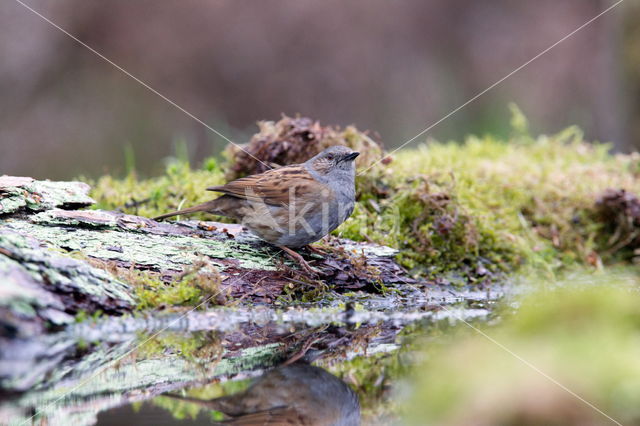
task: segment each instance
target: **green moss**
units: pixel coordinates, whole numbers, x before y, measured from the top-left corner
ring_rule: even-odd
[[[120,179],[109,176],[104,176],[95,181],[89,181],[92,186],[91,196],[97,201],[95,208],[101,209],[114,210],[118,209],[124,212],[149,217],[153,217],[184,206],[194,205],[212,199],[216,194],[206,191],[206,187],[224,184],[224,174],[217,161],[213,158],[209,158],[204,161],[202,169],[193,170],[188,162],[176,160],[168,164],[164,175],[158,178],[146,179],[139,179],[134,171],[130,172],[127,177]],[[191,216],[191,218],[206,217],[201,214]]]
[[[202,309],[212,306],[226,303],[226,293],[221,290],[222,279],[216,268],[209,262],[203,259],[197,260],[189,267],[172,279],[166,279],[158,272],[119,267],[112,263],[93,259],[89,259],[92,265],[108,271],[116,277],[130,284],[133,288],[138,310],[165,308],[184,306],[196,306]]]
[[[500,140],[490,136],[470,136],[462,144],[431,141],[418,147],[398,151],[389,165],[378,165],[357,177],[358,203],[353,215],[336,231],[338,235],[358,241],[369,240],[399,249],[398,259],[401,264],[423,275],[440,276],[451,271],[462,271],[465,278],[480,275],[477,270],[513,271],[525,264],[550,276],[563,267],[577,263],[601,264],[629,257],[629,253],[609,249],[610,234],[597,219],[594,209],[598,195],[607,188],[621,188],[640,194],[640,181],[636,179],[640,165],[638,155],[611,155],[607,144],[585,143],[581,130],[570,127],[554,135],[531,137],[526,119],[516,107],[512,107],[513,136],[508,140]],[[201,169],[194,170],[184,161],[171,163],[163,177],[141,180],[133,173],[121,180],[106,176],[98,180],[91,195],[98,200],[98,207],[151,216],[211,199],[214,195],[203,190],[208,186],[220,184],[224,181],[222,168],[214,159],[206,159]]]
[[[579,129],[571,127],[555,135],[533,138],[525,134],[527,125],[516,115],[515,137],[510,141],[498,140],[488,136],[482,138],[471,136],[463,144],[431,142],[413,149],[399,151],[390,166],[359,176],[360,202],[352,217],[339,229],[341,236],[358,240],[368,239],[400,249],[399,260],[403,265],[430,274],[465,268],[473,271],[480,262],[487,268],[513,270],[524,264],[552,273],[560,268],[576,263],[594,262],[592,257],[601,255],[604,262],[617,261],[620,253],[606,251],[609,237],[595,216],[596,198],[607,188],[624,188],[631,192],[640,193],[640,183],[636,178],[639,157],[609,154],[609,145],[585,142]]]
[[[182,274],[178,278],[168,282],[163,280],[155,273],[147,271],[127,270],[129,277],[128,282],[135,286],[135,295],[138,302],[137,309],[141,310],[177,306],[199,306],[203,309],[212,305],[224,303],[224,298],[220,293],[221,278],[216,270],[196,263],[193,267]]]
[[[503,313],[503,320],[498,327],[475,324],[485,335],[463,324],[458,325],[459,331],[424,345],[424,360],[416,366],[411,377],[414,384],[410,392],[411,397],[405,404],[408,424],[609,424],[609,419],[561,387],[562,385],[622,424],[637,424],[640,420],[640,363],[637,356],[640,346],[639,278],[635,270],[609,270],[606,274],[581,272],[569,275],[562,281],[521,298],[517,313]]]
[[[188,280],[183,280],[167,283],[150,275],[148,272],[137,272],[138,277],[132,281],[135,283],[135,294],[138,301],[137,308],[141,310],[152,308],[187,305],[194,306],[200,302],[201,298],[201,293],[200,289],[190,284]]]

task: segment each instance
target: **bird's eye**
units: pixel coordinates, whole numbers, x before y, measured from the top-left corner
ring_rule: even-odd
[[[334,157],[332,154],[328,154],[326,158],[331,161],[335,158]]]

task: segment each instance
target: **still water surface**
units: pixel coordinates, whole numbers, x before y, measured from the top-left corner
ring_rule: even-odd
[[[419,294],[398,293],[377,298],[371,296],[345,304],[314,306],[308,305],[279,310],[263,307],[227,309],[140,317],[114,318],[78,324],[60,332],[22,341],[14,341],[2,350],[0,424],[91,425],[169,425],[214,424],[220,422],[243,424],[390,424],[398,420],[392,401],[405,373],[413,361],[412,342],[433,328],[460,319],[481,321],[489,315],[491,303],[502,295],[495,287],[491,292],[435,287]]]

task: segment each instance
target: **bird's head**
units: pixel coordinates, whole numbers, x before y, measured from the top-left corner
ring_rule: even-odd
[[[345,146],[333,146],[326,149],[306,162],[313,170],[321,175],[326,175],[335,171],[342,171],[355,172],[355,166],[354,161],[360,152],[356,152]]]

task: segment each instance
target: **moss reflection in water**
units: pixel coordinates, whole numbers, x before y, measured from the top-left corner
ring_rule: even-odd
[[[175,354],[185,359],[198,364],[209,364],[220,358],[223,351],[218,333],[214,331],[197,331],[190,333],[182,333],[164,332],[148,338],[144,333],[140,337],[140,341],[145,342],[136,350],[136,357],[140,359],[161,358],[169,354]]]
[[[327,356],[317,359],[315,363],[343,381],[359,395],[362,424],[384,424],[483,425],[550,424],[563,425],[608,423],[606,417],[466,325],[460,322],[439,321],[407,325],[398,337],[350,359]],[[637,424],[640,420],[640,365],[637,355],[640,351],[640,295],[638,291],[640,276],[632,267],[607,269],[606,273],[581,270],[567,275],[563,280],[536,285],[529,279],[523,296],[508,300],[493,315],[494,320],[472,323],[480,330],[622,424]],[[183,396],[207,400],[244,392],[253,380],[242,379],[223,383],[214,383],[181,391]],[[177,418],[194,418],[205,415],[219,421],[222,414],[189,402],[160,397],[151,402],[169,411]]]
[[[483,332],[622,424],[638,424],[640,417],[640,297],[638,290],[640,279],[636,270],[614,270],[607,273],[579,273],[570,275],[563,281],[529,294],[519,301],[520,306],[515,313],[505,313],[498,327],[481,326]],[[461,324],[459,334],[425,346],[426,358],[415,370],[411,397],[404,407],[409,424],[481,425],[550,424],[561,425],[610,423],[609,419],[483,336]]]
[[[214,410],[210,410],[197,404],[164,396],[152,399],[151,404],[167,410],[177,419],[184,419],[188,418],[195,419],[203,412],[206,412],[213,421],[220,421],[225,418],[223,413]],[[201,387],[197,387],[184,391],[182,395],[204,400],[207,400],[235,394],[246,390],[251,383],[251,379],[245,379],[219,383],[212,383]]]

